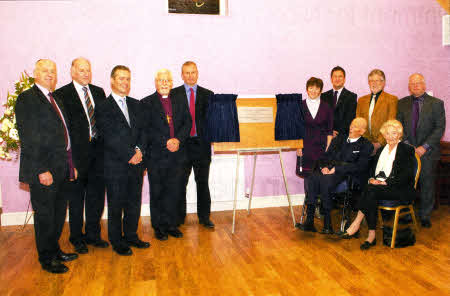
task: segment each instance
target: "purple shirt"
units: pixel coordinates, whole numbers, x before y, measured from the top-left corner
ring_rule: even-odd
[[[173,121],[172,106],[170,96],[166,97],[168,98],[163,98],[158,92],[158,97],[163,107],[165,114],[165,118],[169,126],[170,130],[170,138],[174,138],[174,128]]]

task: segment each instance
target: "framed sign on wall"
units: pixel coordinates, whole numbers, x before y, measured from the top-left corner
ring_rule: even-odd
[[[183,14],[199,14],[222,15],[227,15],[227,0],[168,0],[168,13]]]

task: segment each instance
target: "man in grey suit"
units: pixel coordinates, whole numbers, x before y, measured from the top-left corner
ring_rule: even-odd
[[[431,228],[430,215],[434,205],[435,186],[434,185],[436,164],[440,157],[440,141],[445,130],[445,126],[446,122],[444,104],[442,100],[431,96],[425,93],[426,87],[424,76],[416,72],[409,77],[409,90],[411,95],[401,99],[398,103],[397,119],[401,122],[404,128],[404,132],[403,141],[414,146],[416,152],[420,157],[422,166],[419,180],[420,186],[420,205],[419,216],[423,227]]]

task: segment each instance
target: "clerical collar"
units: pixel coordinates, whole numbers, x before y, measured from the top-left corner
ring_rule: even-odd
[[[352,138],[348,137],[347,142],[349,143],[353,143],[357,141],[362,137],[360,136],[357,138]]]

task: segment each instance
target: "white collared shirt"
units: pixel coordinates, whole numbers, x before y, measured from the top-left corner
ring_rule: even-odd
[[[353,143],[359,140],[359,138],[361,138],[361,136],[356,138],[352,138],[348,137],[347,140],[348,143]]]
[[[89,115],[88,110],[85,99],[85,94],[83,88],[85,86],[83,86],[75,81],[73,81],[74,86],[78,94],[78,96],[81,102],[85,112],[85,114],[89,124],[90,136],[93,137],[91,124],[89,120]],[[94,109],[95,109],[95,104],[93,99],[92,94],[90,90],[89,85],[86,85],[87,91],[89,95],[91,103]]]
[[[309,96],[307,96],[306,101],[307,106],[310,113],[313,118],[313,120],[316,116],[318,112],[318,110],[320,106],[320,97],[317,98],[313,100],[314,99],[309,98]]]
[[[123,113],[128,123],[129,125],[130,123],[130,122],[127,105],[126,101],[126,97],[122,97],[119,95],[112,92],[111,94],[114,99],[119,107]],[[124,107],[122,109],[122,105],[120,102],[122,99],[124,103]]]
[[[332,89],[333,91],[333,95],[334,97],[334,93],[335,91],[339,92],[337,93],[336,106],[339,100],[339,98],[341,94],[344,87],[344,86],[342,87],[340,89],[336,90],[334,88]]]
[[[66,148],[68,151],[71,147],[71,144],[69,131],[62,112],[56,101],[55,99],[55,104],[59,111],[62,117],[63,124],[67,134],[68,139],[68,143]],[[49,102],[51,104],[50,96],[48,95],[50,92],[49,90],[37,83],[34,84],[42,91],[42,92]]]
[[[393,162],[395,159],[396,152],[398,145],[395,146],[392,150],[393,151],[389,151],[389,144],[387,144],[383,149],[378,160],[375,172],[375,176],[377,176],[381,170],[385,173],[386,177],[390,177],[389,176],[392,170]]]

